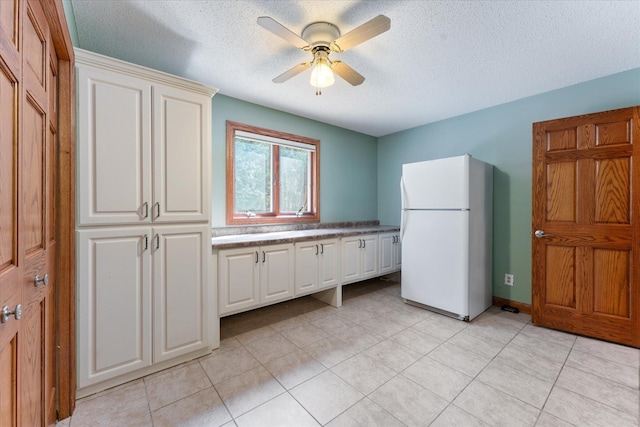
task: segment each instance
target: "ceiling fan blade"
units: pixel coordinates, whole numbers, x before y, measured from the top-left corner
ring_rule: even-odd
[[[332,71],[346,81],[352,85],[355,86],[359,85],[363,83],[365,79],[364,77],[349,66],[343,62],[337,60],[332,62],[331,67]]]
[[[376,36],[390,29],[390,18],[383,15],[379,15],[349,32],[343,35],[331,43],[331,50],[338,52],[343,52]]]
[[[264,28],[268,30],[274,34],[282,38],[293,45],[301,49],[306,50],[310,50],[310,45],[303,39],[273,19],[269,17],[263,17],[257,17],[257,23]]]
[[[302,63],[295,66],[289,70],[278,76],[272,80],[275,83],[282,83],[297,75],[311,66],[311,61],[306,63]]]

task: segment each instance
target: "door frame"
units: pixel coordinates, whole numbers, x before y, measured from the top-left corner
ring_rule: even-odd
[[[52,42],[58,58],[58,146],[57,157],[58,179],[55,185],[56,198],[58,203],[56,211],[57,261],[56,308],[57,316],[56,339],[58,351],[56,365],[58,412],[58,419],[65,419],[71,415],[75,407],[76,385],[75,346],[75,88],[74,51],[63,7],[62,0],[40,0],[51,34]]]

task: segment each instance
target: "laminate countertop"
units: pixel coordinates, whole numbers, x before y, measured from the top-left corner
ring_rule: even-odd
[[[395,226],[381,226],[375,226],[336,228],[296,230],[246,234],[237,234],[212,237],[211,241],[213,249],[220,249],[268,244],[293,243],[301,241],[330,238],[338,238],[369,234],[389,233],[399,232],[399,227]]]

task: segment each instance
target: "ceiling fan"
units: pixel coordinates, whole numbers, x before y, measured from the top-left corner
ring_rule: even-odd
[[[315,22],[310,24],[303,29],[300,37],[270,17],[259,17],[256,22],[264,28],[299,48],[312,53],[313,57],[312,61],[299,64],[273,79],[273,83],[281,83],[286,81],[310,67],[313,67],[310,83],[316,88],[316,95],[320,95],[322,88],[330,86],[334,83],[333,72],[355,87],[365,81],[364,77],[342,61],[329,59],[329,54],[333,52],[340,53],[352,48],[390,29],[390,19],[383,15],[379,15],[342,36],[338,27],[328,22]]]

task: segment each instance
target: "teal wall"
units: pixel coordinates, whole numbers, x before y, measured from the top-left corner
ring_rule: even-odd
[[[549,92],[385,136],[378,139],[378,218],[382,224],[400,224],[400,204],[399,185],[402,164],[412,162],[469,153],[474,157],[494,165],[493,295],[525,303],[531,303],[531,197],[532,123],[558,118],[631,106],[640,104],[640,68]],[[503,284],[505,272],[514,274],[514,287],[508,287]]]
[[[457,155],[467,153],[494,165],[494,262],[493,292],[496,296],[530,304],[531,298],[531,130],[534,122],[636,105],[640,105],[640,68],[587,82],[382,137],[376,138],[217,94],[212,102],[213,227],[225,227],[225,121],[229,120],[296,134],[321,140],[321,175],[320,198],[322,223],[379,219],[382,224],[400,225],[399,182],[403,163]],[[74,16],[69,0],[62,0],[73,44],[79,46]],[[515,286],[507,287],[503,285],[504,272],[515,274]]]
[[[212,224],[215,228],[225,226],[226,152],[226,121],[230,120],[264,128],[295,134],[320,140],[320,218],[323,223],[350,221],[361,221],[376,220],[378,216],[377,161],[377,139],[373,137],[232,98],[216,93],[212,102]]]

